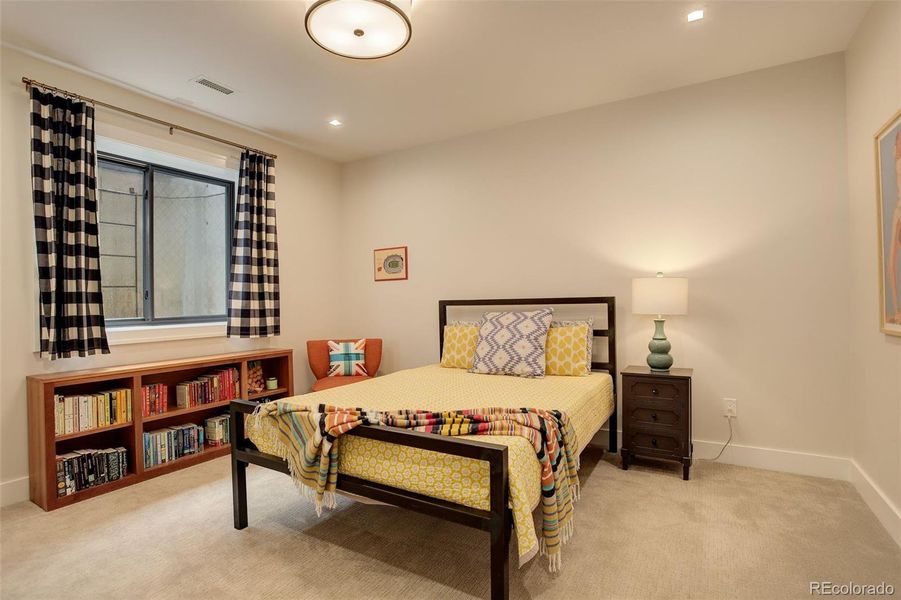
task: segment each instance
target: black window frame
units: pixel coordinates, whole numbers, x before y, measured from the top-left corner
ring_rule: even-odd
[[[141,242],[143,257],[141,268],[143,272],[143,289],[139,291],[143,301],[143,317],[127,318],[105,318],[106,328],[184,324],[218,323],[227,321],[228,291],[231,266],[231,253],[236,201],[234,181],[175,168],[152,162],[101,151],[97,153],[98,182],[101,162],[113,163],[142,170],[144,178],[144,190],[142,202],[143,225]],[[226,212],[225,219],[225,285],[223,289],[226,309],[226,313],[215,315],[205,315],[174,317],[154,317],[154,302],[153,207],[154,203],[153,182],[155,173],[162,173],[226,186],[227,201],[224,203]],[[101,268],[101,288],[103,288],[103,274]]]

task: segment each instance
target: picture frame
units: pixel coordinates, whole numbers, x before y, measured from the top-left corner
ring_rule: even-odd
[[[408,279],[408,250],[407,246],[398,246],[394,247],[381,248],[373,250],[374,268],[374,279],[376,282],[383,281],[400,281]]]
[[[876,167],[876,187],[879,257],[879,267],[880,329],[885,334],[901,337],[901,109],[874,135]]]

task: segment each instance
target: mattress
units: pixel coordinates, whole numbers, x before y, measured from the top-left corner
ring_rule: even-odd
[[[607,373],[594,373],[581,377],[548,376],[541,379],[475,374],[462,370],[431,365],[397,372],[354,384],[293,397],[284,401],[306,406],[323,403],[335,406],[358,407],[376,410],[421,409],[436,411],[491,407],[556,409],[565,412],[572,422],[580,452],[614,411],[612,378]],[[353,436],[343,436],[338,472],[483,510],[489,510],[489,474],[487,462]],[[538,542],[531,513],[540,500],[540,465],[532,447],[525,439],[513,436],[461,436],[507,446],[510,495],[521,565],[537,553]],[[260,426],[251,418],[247,425],[248,436],[262,452],[275,453],[275,427],[264,421]]]

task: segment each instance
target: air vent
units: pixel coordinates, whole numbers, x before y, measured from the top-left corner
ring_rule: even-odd
[[[229,95],[235,92],[231,89],[219,83],[213,81],[201,75],[191,80],[201,85],[225,95]]]

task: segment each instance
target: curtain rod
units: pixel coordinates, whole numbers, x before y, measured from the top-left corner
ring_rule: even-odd
[[[170,136],[176,130],[238,148],[258,153],[276,159],[277,155],[199,131],[172,123],[144,114],[107,103],[34,80],[23,76],[22,81],[27,88],[34,86],[58,93],[99,106],[158,124],[169,128]]]

